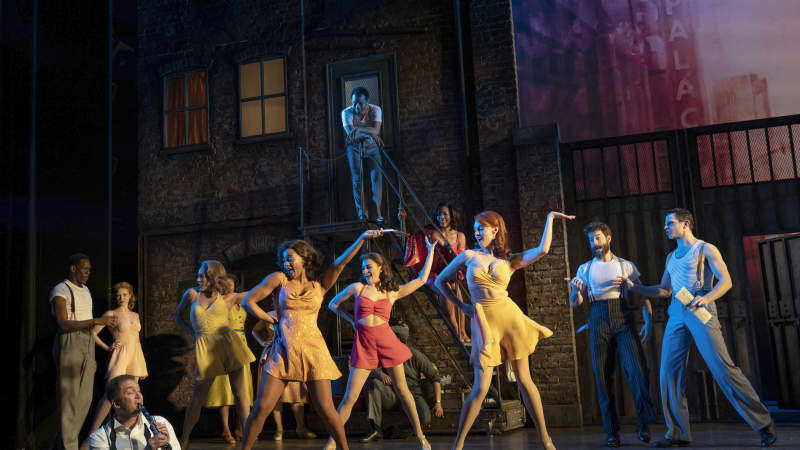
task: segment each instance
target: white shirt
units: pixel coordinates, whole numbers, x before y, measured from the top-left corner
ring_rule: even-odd
[[[675,252],[670,255],[666,265],[666,269],[669,274],[673,297],[684,287],[691,293],[695,294],[697,290],[702,287],[696,285],[697,279],[697,266],[699,262],[700,252],[704,241],[697,239],[681,258],[676,257]],[[706,264],[703,269],[703,281],[707,289],[709,289],[713,275]]]
[[[582,280],[586,287],[587,291],[590,295],[590,300],[605,300],[615,298],[620,298],[622,295],[619,287],[614,286],[613,282],[619,276],[625,276],[635,282],[639,279],[640,274],[634,263],[612,255],[611,261],[597,261],[596,259],[591,261],[591,270],[589,271],[589,262],[582,264],[578,269],[576,277]],[[619,272],[621,267],[623,273]]]
[[[143,415],[140,413],[137,421],[133,428],[129,430],[114,418],[110,427],[108,421],[89,437],[91,450],[106,450],[111,448],[110,435],[112,425],[115,434],[115,445],[117,450],[143,450],[147,447],[147,442],[145,438],[145,427],[149,428]],[[173,450],[180,450],[181,447],[173,428],[167,420],[159,416],[151,416],[158,423],[162,423],[166,425],[170,437],[169,442]],[[150,437],[152,438],[152,432],[149,432]]]
[[[85,320],[90,320],[93,318],[92,307],[92,299],[90,291],[85,284],[81,288],[68,280],[64,280],[53,287],[50,293],[49,298],[51,309],[51,314],[55,315],[53,300],[56,297],[63,297],[66,301],[67,319],[80,321]],[[73,316],[71,307],[72,299],[70,292],[70,288],[74,295],[75,309],[75,313]]]
[[[341,114],[343,127],[347,130],[360,125],[371,127],[375,126],[375,122],[382,123],[382,111],[380,107],[372,104],[368,104],[368,109],[364,122],[360,121],[357,114],[356,114],[353,106],[348,107],[343,110]],[[370,135],[359,131],[356,136],[356,139],[364,137],[372,139]]]

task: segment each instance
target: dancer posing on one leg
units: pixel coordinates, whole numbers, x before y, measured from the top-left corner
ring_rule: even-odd
[[[317,316],[325,294],[335,283],[345,266],[356,254],[365,240],[384,235],[382,230],[366,230],[316,281],[312,277],[321,264],[322,256],[315,248],[303,240],[285,241],[278,249],[278,264],[284,271],[272,273],[248,293],[242,304],[252,315],[269,323],[276,322],[257,303],[277,291],[278,295],[275,307],[279,317],[278,335],[264,351],[261,359],[262,374],[254,407],[246,422],[242,449],[251,449],[267,417],[274,408],[288,381],[300,381],[306,383],[315,407],[322,418],[328,431],[343,449],[347,449],[344,428],[333,404],[330,380],[340,378],[341,374],[329,353],[324,338],[317,326]]]
[[[230,407],[235,404],[235,400],[228,375],[220,375],[215,378],[210,388],[206,402],[204,406],[208,408],[218,408],[222,427],[221,439],[227,443],[232,444],[241,439],[242,429],[240,425],[244,421],[237,418],[237,426],[232,434],[229,423]],[[243,345],[247,346],[247,342],[244,327],[248,312],[237,303],[229,309],[229,321],[236,337],[242,341]],[[253,403],[253,387],[252,374],[249,364],[243,369],[244,383],[246,396],[245,403],[248,407],[248,412]],[[236,283],[232,276],[228,275],[221,280],[222,295],[226,295],[235,292]],[[243,298],[246,292],[238,294]]]
[[[437,242],[425,238],[428,252],[424,267],[417,278],[405,284],[399,286],[386,259],[378,253],[362,254],[362,282],[353,283],[331,300],[328,308],[352,324],[355,330],[354,343],[351,358],[351,368],[345,395],[338,408],[338,412],[343,424],[347,422],[354,406],[370,373],[379,366],[384,368],[392,379],[392,384],[411,423],[422,449],[430,449],[430,445],[424,435],[413,397],[407,385],[403,366],[404,362],[412,357],[412,353],[397,337],[388,325],[392,307],[395,301],[411,294],[425,284],[429,275]],[[340,309],[340,304],[355,295],[354,315],[347,314]],[[333,441],[329,440],[326,449],[336,448]]]
[[[432,225],[428,225],[421,231],[414,234],[406,239],[404,265],[412,267],[416,272],[420,272],[424,262],[425,235],[430,239],[436,240],[440,246],[436,251],[427,284],[435,290],[435,279],[439,274],[455,257],[466,249],[466,237],[459,229],[461,225],[460,214],[451,204],[439,203],[433,214],[438,228]],[[465,315],[453,304],[439,294],[439,300],[453,329],[456,330],[461,341],[468,343],[470,339],[465,326]],[[406,231],[406,210],[401,207],[398,212],[398,218],[405,233]],[[456,282],[451,282],[450,287],[458,296],[462,301],[461,292],[456,286]],[[463,279],[463,273],[458,277]]]
[[[569,299],[573,307],[579,307],[588,295],[590,305],[589,320],[590,344],[593,368],[604,429],[607,435],[606,447],[617,447],[621,446],[619,433],[620,427],[613,394],[615,363],[617,355],[634,398],[638,416],[637,437],[643,442],[650,442],[648,424],[653,423],[655,415],[649,392],[648,373],[642,344],[652,333],[652,308],[649,299],[644,299],[642,310],[644,322],[640,340],[634,327],[634,294],[613,284],[618,276],[624,276],[637,281],[640,275],[635,265],[613,254],[610,249],[612,239],[610,227],[604,223],[592,222],[583,229],[595,257],[579,267],[575,278],[570,281],[572,287]]]
[[[549,252],[552,239],[552,225],[555,218],[575,219],[559,212],[550,212],[547,217],[542,238],[539,246],[516,254],[510,254],[507,232],[502,216],[492,211],[484,211],[475,217],[474,227],[478,248],[463,252],[445,268],[436,281],[436,286],[448,300],[456,304],[471,320],[472,349],[470,361],[474,368],[474,385],[462,408],[457,436],[452,448],[458,450],[462,449],[465,439],[477,416],[491,383],[493,368],[508,360],[512,365],[525,406],[531,416],[535,419],[541,442],[548,450],[555,449],[547,430],[539,391],[531,379],[528,356],[533,353],[540,338],[546,338],[552,335],[552,331],[527,317],[509,297],[506,289],[513,272],[535,262]],[[466,277],[473,304],[461,303],[447,284],[458,272],[466,268]]]
[[[184,294],[174,315],[175,321],[195,338],[195,354],[196,364],[194,386],[192,398],[186,409],[181,441],[182,448],[187,448],[189,437],[198,420],[202,407],[206,402],[210,389],[215,377],[227,374],[234,394],[240,426],[249,412],[249,408],[244,371],[249,369],[249,363],[255,360],[254,355],[233,330],[230,325],[229,316],[230,309],[241,301],[243,294],[229,293],[224,295],[223,279],[227,272],[221,262],[210,260],[202,263],[197,275],[198,288],[188,289]],[[189,308],[191,325],[184,320],[183,313]]]
[[[659,285],[645,286],[628,277],[618,277],[616,283],[646,297],[672,297],[668,310],[669,317],[662,342],[660,375],[661,397],[667,428],[667,432],[664,439],[654,443],[654,447],[689,446],[691,439],[688,407],[685,393],[685,373],[692,341],[694,342],[721,390],[746,422],[761,434],[761,447],[771,446],[776,440],[775,426],[767,408],[761,401],[748,380],[730,358],[722,335],[715,302],[731,289],[732,281],[724,260],[716,247],[695,237],[692,230],[694,221],[692,213],[685,209],[666,210],[664,230],[668,238],[677,241],[677,248],[667,256],[666,269]],[[704,323],[694,312],[700,308],[705,308],[710,314],[710,320]],[[685,306],[678,296],[683,288],[694,298]],[[720,281],[712,287],[714,276]],[[711,274],[705,265],[707,260]]]
[[[140,340],[141,323],[139,316],[134,310],[136,302],[132,285],[126,282],[115,283],[112,289],[118,308],[106,312],[102,317],[117,317],[117,325],[108,327],[114,339],[112,345],[108,345],[99,338],[98,333],[106,326],[103,324],[97,325],[93,328],[92,333],[95,341],[98,346],[111,353],[106,377],[107,381],[124,374],[134,376],[136,382],[148,376],[148,374]],[[98,406],[94,421],[90,430],[90,435],[103,424],[111,409],[110,401],[104,395]],[[89,449],[89,443],[88,439],[82,444],[81,449]]]
[[[288,381],[286,386],[277,404],[272,412],[272,417],[276,424],[276,431],[273,437],[274,441],[281,441],[284,437],[284,430],[282,418],[282,414],[283,404],[289,404],[295,419],[296,425],[295,431],[298,438],[305,439],[314,439],[318,436],[306,428],[304,412],[305,404],[309,403],[308,393],[305,384],[297,381]],[[260,344],[262,348],[266,348],[272,341],[275,333],[271,331],[272,325],[268,326],[267,322],[261,320],[256,323],[251,333],[254,338]],[[275,310],[267,312],[273,318],[275,325],[279,321]],[[261,377],[261,368],[259,368],[259,380]]]

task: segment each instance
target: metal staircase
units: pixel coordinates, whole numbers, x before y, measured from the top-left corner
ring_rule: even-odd
[[[447,319],[435,292],[426,285],[402,301],[408,305],[423,319],[441,352],[440,356],[431,359],[447,363],[454,370],[453,387],[458,386],[461,403],[472,388],[472,372],[464,369],[469,366],[470,344],[462,342],[459,337],[459,332]],[[475,424],[475,431],[483,430],[494,434],[524,426],[525,414],[516,387],[510,387],[501,365],[494,369],[492,386],[484,404],[484,411]],[[379,170],[384,183],[390,189],[384,189],[385,195],[399,204],[406,206],[407,218],[419,231],[428,225],[443,236],[444,246],[454,253],[453,249],[408,182],[383,147],[380,151],[384,162],[383,168]],[[326,239],[333,251],[336,242],[350,241],[367,228],[379,228],[379,224],[369,221],[356,220],[307,225],[301,220],[300,230],[305,238]],[[403,266],[404,243],[391,233],[387,233],[381,241],[367,241],[368,251],[379,251],[387,257],[396,276],[404,283],[418,275],[410,269]],[[305,164],[311,162],[311,158],[300,148],[299,152],[300,166],[301,217],[304,217]],[[346,347],[351,343],[342,341],[342,319],[337,316],[335,350],[342,358],[349,353]],[[457,287],[461,292],[463,301],[470,302],[469,292],[463,280],[456,280]],[[333,189],[335,184],[332,179],[331,160],[316,160],[328,163],[328,189]],[[333,219],[333,204],[329,201],[329,218]],[[450,349],[457,349],[456,354],[464,357],[457,360]],[[442,258],[446,254],[437,246],[436,250]],[[510,394],[510,398],[503,398],[503,392]],[[363,185],[367,182],[362,175]],[[337,284],[335,292],[340,291]],[[441,333],[442,325],[446,331]]]

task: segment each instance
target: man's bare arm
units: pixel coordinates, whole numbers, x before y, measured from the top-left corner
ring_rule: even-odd
[[[101,325],[108,326],[116,323],[116,318],[111,317],[83,320],[69,320],[68,317],[66,305],[66,299],[60,296],[56,296],[52,299],[57,324],[62,332],[67,332],[90,328],[96,325]]]

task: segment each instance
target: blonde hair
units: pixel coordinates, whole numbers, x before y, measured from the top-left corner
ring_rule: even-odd
[[[121,289],[127,289],[130,294],[130,298],[128,302],[128,307],[132,312],[135,308],[136,303],[136,299],[133,287],[130,283],[122,281],[117,283],[112,286],[112,293],[116,296],[117,291]]]

